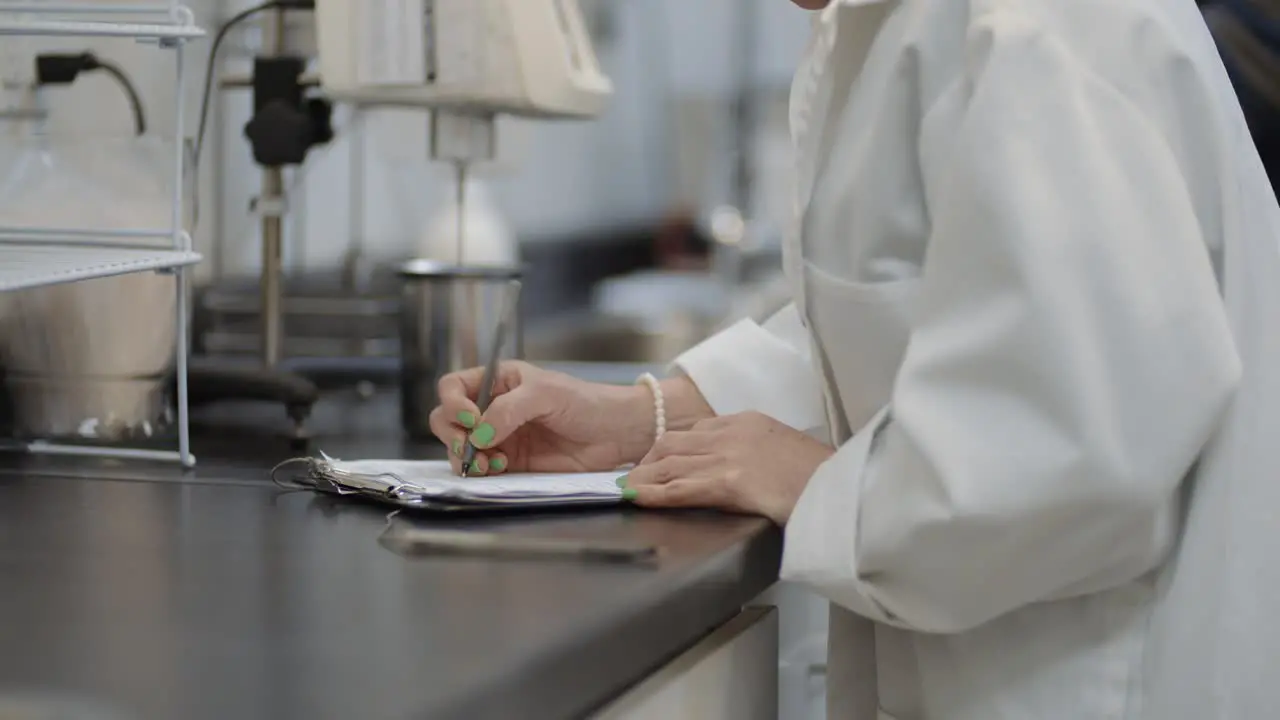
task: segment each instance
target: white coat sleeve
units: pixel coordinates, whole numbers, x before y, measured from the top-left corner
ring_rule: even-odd
[[[789,304],[761,325],[751,320],[742,320],[701,343],[677,358],[673,366],[693,381],[708,404],[720,416],[752,411],[760,412],[803,432],[815,433],[825,427],[826,419],[820,382],[811,365],[808,336],[795,305]]]
[[[834,602],[874,620],[921,632],[960,633],[1031,603],[1102,590],[1138,578],[1161,564],[1177,534],[1177,490],[1228,406],[1242,372],[1208,252],[1169,141],[1145,115],[1054,40],[1024,26],[1004,25],[971,35],[966,74],[925,114],[919,148],[931,228],[906,350],[888,406],[813,475],[786,527],[783,578],[808,584]]]

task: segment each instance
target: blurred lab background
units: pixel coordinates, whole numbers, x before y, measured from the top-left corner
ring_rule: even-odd
[[[628,383],[638,368],[660,366],[715,329],[742,316],[765,317],[787,301],[779,248],[790,210],[789,84],[808,36],[810,17],[784,0],[581,0],[595,52],[614,89],[603,115],[582,122],[498,118],[497,160],[471,167],[465,193],[466,262],[521,265],[520,324],[524,356],[533,361],[606,367]],[[245,127],[258,113],[252,91],[256,57],[281,54],[303,58],[314,75],[316,44],[313,14],[290,11],[281,30],[274,13],[261,13],[227,31],[211,76],[205,137],[182,182],[186,224],[205,260],[193,270],[191,397],[193,409],[249,399],[272,409],[270,427],[305,438],[311,409],[325,392],[394,393],[402,372],[404,280],[396,270],[409,258],[456,261],[458,194],[452,167],[430,159],[428,113],[421,108],[373,109],[331,103],[331,136],[305,150],[305,161],[282,172],[283,200],[265,209],[261,197],[275,194]],[[182,104],[192,160],[214,34],[227,20],[257,4],[251,0],[189,0],[208,38],[188,46],[181,103],[175,103],[173,61],[131,41],[16,37],[0,42],[0,226],[69,226],[95,230],[167,226],[175,107]],[[17,436],[137,442],[171,423],[174,329],[173,286],[162,276],[143,274],[0,296],[0,372],[6,375],[0,417]],[[791,680],[784,703],[801,703],[788,717],[820,717],[822,687],[812,684],[825,647],[823,602],[811,596],[793,624],[781,661]],[[86,53],[119,73],[86,70],[63,83],[48,66],[42,87],[37,57]],[[263,217],[281,210],[279,272],[262,248],[275,229]],[[278,305],[264,314],[264,289],[279,277]],[[279,336],[269,342],[263,329],[278,315]]]
[[[526,269],[522,303],[526,355],[535,360],[662,362],[733,316],[765,313],[782,302],[778,243],[787,215],[790,142],[787,127],[787,89],[808,32],[808,16],[781,0],[584,0],[583,7],[599,59],[615,90],[604,114],[595,120],[558,122],[500,118],[497,161],[474,168],[467,184],[466,218],[473,260],[517,254]],[[282,254],[282,358],[395,358],[398,352],[394,266],[401,259],[436,254],[456,225],[456,195],[451,167],[428,159],[428,115],[420,109],[359,111],[334,103],[332,141],[312,148],[301,167],[286,169]],[[261,352],[262,221],[254,206],[264,179],[243,131],[254,110],[248,79],[271,31],[268,13],[229,32],[221,50],[198,177],[189,178],[196,212],[195,243],[206,260],[197,268],[193,344],[198,355],[257,358]],[[124,71],[138,89],[152,134],[163,136],[172,126],[172,68],[143,47],[113,40],[75,41],[18,38],[4,43],[0,58],[7,110],[22,108],[36,52],[92,50]],[[41,93],[50,132],[70,138],[129,138],[136,120],[117,82],[102,72]],[[186,112],[197,118],[210,41],[193,43],[186,69]],[[311,14],[290,13],[284,48],[291,54],[314,57],[315,41]],[[253,2],[196,0],[197,22],[211,30]]]
[[[467,261],[523,266],[521,328],[525,356],[534,361],[659,364],[737,317],[764,317],[786,301],[779,246],[789,215],[788,85],[808,35],[809,16],[783,0],[581,0],[592,42],[613,90],[603,115],[580,122],[498,118],[497,160],[474,166],[464,188]],[[273,12],[258,14],[228,31],[213,69],[200,162],[181,182],[188,201],[186,222],[205,261],[196,268],[191,336],[203,376],[193,389],[196,403],[233,393],[309,407],[317,389],[259,377],[219,377],[209,370],[236,363],[293,369],[327,387],[396,381],[402,345],[400,263],[409,258],[456,260],[458,193],[452,167],[429,159],[429,114],[422,109],[357,109],[338,101],[325,111],[325,136],[281,174],[282,199],[263,202],[265,174],[245,126],[260,115],[254,105],[255,56],[285,54],[314,65],[316,43],[313,13],[292,11],[278,30]],[[21,37],[0,43],[0,225],[26,226],[56,224],[98,229],[163,225],[167,211],[163,138],[173,136],[173,70],[144,47],[122,40],[72,41]],[[60,375],[157,377],[169,371],[172,301],[156,278],[138,277],[3,299],[0,353],[14,395],[54,357],[69,363]],[[1268,2],[1202,2],[1269,160],[1277,71]],[[89,52],[116,72],[83,72],[70,83],[50,82],[34,93],[41,54]],[[199,124],[212,42],[191,45],[182,105],[192,130]],[[26,412],[35,434],[67,434],[70,425],[106,412],[94,406],[47,413],[43,387],[39,412]],[[154,415],[162,400],[148,389],[121,387],[118,394],[98,392],[95,402],[119,414]],[[196,21],[212,31],[254,4],[251,0],[194,0]],[[264,240],[279,235],[279,269],[264,260]],[[264,309],[264,289],[279,279],[278,306]],[[267,204],[283,216],[277,234],[263,218]],[[120,79],[135,88],[141,114],[131,104]],[[49,316],[76,327],[65,332],[42,320]],[[47,327],[37,343],[27,318]],[[263,332],[276,317],[279,333]],[[145,138],[134,137],[144,119]]]
[[[581,122],[499,118],[497,160],[472,167],[464,196],[466,261],[522,267],[521,326],[524,356],[537,362],[607,366],[628,382],[637,368],[659,366],[716,329],[741,317],[763,318],[788,301],[779,249],[790,215],[789,83],[808,36],[810,17],[785,0],[581,0],[595,52],[614,89],[602,116]],[[206,259],[195,268],[191,320],[193,405],[240,399],[287,406],[271,418],[283,431],[301,433],[322,391],[374,391],[400,382],[406,309],[400,266],[411,257],[455,262],[459,204],[453,168],[429,158],[429,116],[422,108],[359,110],[337,101],[323,122],[333,130],[282,173],[283,199],[266,209],[259,198],[276,194],[244,128],[260,114],[251,92],[257,56],[282,54],[314,61],[316,41],[312,14],[292,11],[279,33],[269,12],[229,30],[213,69],[206,132],[195,169],[180,180],[196,248]],[[174,103],[173,62],[129,41],[7,38],[0,44],[0,226],[67,225],[95,230],[166,226],[174,107],[181,105],[192,133],[199,124],[213,30],[255,4],[252,0],[188,0],[210,37],[189,46],[182,103]],[[165,277],[141,275],[0,296],[0,368],[6,389],[19,435],[91,437],[111,441],[118,435],[150,435],[171,406],[175,298]],[[807,595],[784,621],[782,656],[784,717],[821,718],[821,667],[825,644],[825,604]],[[1237,84],[1250,84],[1245,103],[1255,132],[1274,128],[1275,47],[1259,56],[1255,43],[1274,34],[1228,9],[1211,9],[1211,18]],[[120,73],[94,71],[35,90],[41,54],[90,52]],[[277,232],[263,215],[281,211],[279,268],[264,260],[264,241]],[[135,89],[147,131],[138,139],[139,119],[119,76]],[[264,289],[279,279],[278,306],[264,314]],[[267,316],[278,316],[279,337],[266,341]],[[1260,142],[1274,163],[1274,141]],[[1205,6],[1251,7],[1205,0]]]

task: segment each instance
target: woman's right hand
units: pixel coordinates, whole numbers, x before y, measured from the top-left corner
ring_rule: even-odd
[[[515,360],[500,365],[488,411],[482,416],[476,404],[485,371],[479,367],[447,375],[439,383],[440,406],[432,411],[430,422],[434,434],[450,448],[450,460],[455,472],[461,471],[461,455],[469,436],[478,449],[472,475],[506,472],[604,472],[641,460],[653,444],[655,429],[654,397],[646,386],[619,386],[591,383]],[[669,429],[714,415],[690,380],[679,378],[663,381]]]

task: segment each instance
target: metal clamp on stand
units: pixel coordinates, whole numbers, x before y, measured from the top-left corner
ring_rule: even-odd
[[[309,436],[304,425],[319,394],[318,385],[302,375],[280,368],[284,334],[283,289],[283,224],[286,207],[282,168],[302,164],[312,148],[333,140],[332,106],[326,99],[306,95],[310,83],[304,82],[305,58],[283,55],[256,57],[252,82],[254,114],[243,129],[256,162],[264,168],[262,190],[253,207],[261,215],[262,260],[260,289],[261,367],[236,367],[205,360],[191,368],[192,404],[202,404],[234,399],[282,402],[293,425],[293,440],[305,440]],[[284,47],[284,9],[276,9],[274,43],[268,52],[279,52]]]

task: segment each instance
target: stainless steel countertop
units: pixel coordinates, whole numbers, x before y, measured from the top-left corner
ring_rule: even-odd
[[[300,492],[284,493],[268,482],[267,468],[290,453],[286,445],[241,422],[238,430],[224,417],[202,417],[194,441],[202,465],[189,475],[170,467],[62,458],[5,457],[0,464],[0,710],[8,692],[43,692],[83,699],[91,712],[59,718],[117,717],[130,720],[497,718],[573,718],[602,705],[738,611],[777,579],[781,534],[762,520],[705,513],[651,514],[632,510],[478,518],[448,523],[511,532],[611,538],[644,538],[661,546],[665,557],[655,569],[547,562],[401,558],[377,544],[387,509]],[[340,456],[433,456],[439,448],[408,446],[398,436],[394,401],[379,396],[370,401],[326,400],[316,413],[317,447]],[[279,416],[275,408],[258,418],[267,425]]]

